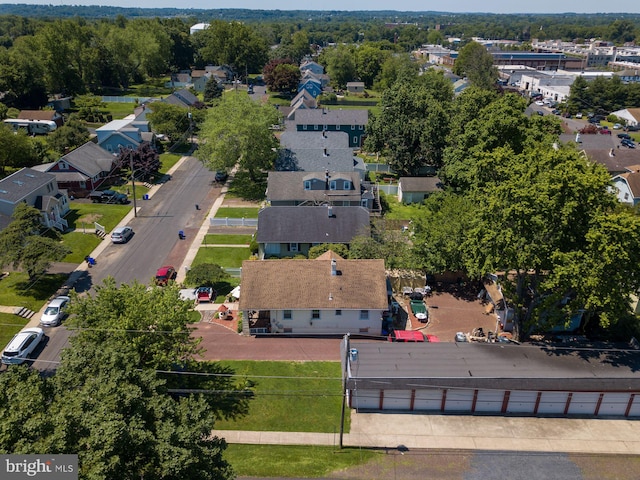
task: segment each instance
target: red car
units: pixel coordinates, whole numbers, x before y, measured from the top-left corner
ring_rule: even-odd
[[[172,266],[164,266],[160,268],[156,271],[155,281],[156,285],[163,286],[167,285],[168,282],[176,278],[176,269]]]
[[[611,135],[611,130],[605,127],[602,128],[598,130],[600,134]]]

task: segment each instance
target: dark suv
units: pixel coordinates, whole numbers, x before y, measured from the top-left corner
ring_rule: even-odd
[[[215,175],[215,181],[218,183],[223,183],[227,181],[228,175],[225,171],[217,171]]]
[[[93,203],[113,203],[124,204],[128,203],[128,199],[127,195],[117,192],[113,190],[106,190],[102,191],[94,191],[89,194],[89,197]]]

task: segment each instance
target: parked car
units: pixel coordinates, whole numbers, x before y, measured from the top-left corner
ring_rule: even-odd
[[[620,144],[629,148],[634,149],[635,147],[635,143],[632,141],[628,139],[622,139]]]
[[[102,191],[92,191],[89,195],[89,197],[93,203],[111,203],[124,204],[128,203],[128,199],[127,195],[117,192],[113,190],[106,190]]]
[[[156,285],[163,286],[167,285],[169,281],[175,279],[177,274],[175,268],[172,266],[164,266],[160,268],[156,271],[155,281]]]
[[[605,127],[602,128],[598,130],[600,134],[611,135],[612,133],[610,132],[612,131]]]
[[[460,343],[468,342],[468,339],[466,335],[462,332],[457,332],[454,338],[455,342],[462,342]]]
[[[538,110],[537,112],[536,110],[537,115],[542,116],[544,116],[544,112]]]
[[[228,176],[227,172],[225,171],[217,171],[214,178],[216,182],[221,183],[225,182],[227,180]]]
[[[540,100],[536,101],[535,100],[535,104],[539,106],[544,106],[544,102]]]
[[[195,293],[196,299],[196,303],[210,302],[217,297],[217,293],[212,287],[202,286],[197,288]]]
[[[71,298],[67,296],[58,296],[49,303],[42,315],[39,323],[44,326],[55,326],[59,325],[66,314],[66,308]]]
[[[578,112],[575,116],[575,118],[580,119],[584,116],[583,115],[581,112]]]
[[[621,129],[622,127],[623,126],[619,123],[617,123],[613,125],[613,129]]]
[[[640,129],[640,125],[633,125],[625,127],[626,131],[639,131]]]
[[[40,328],[26,328],[15,335],[5,348],[1,357],[2,364],[21,364],[25,362],[30,354],[32,353],[44,338],[44,331]]]
[[[247,90],[248,94],[253,94],[254,92],[253,85],[249,85],[248,89]]]
[[[131,227],[127,226],[119,227],[113,230],[111,234],[111,239],[112,243],[126,243],[132,237],[134,233]]]
[[[631,140],[631,136],[626,133],[621,133],[617,134],[617,137],[621,139],[626,139]]]

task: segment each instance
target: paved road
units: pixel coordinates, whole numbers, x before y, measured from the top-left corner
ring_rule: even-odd
[[[208,209],[220,192],[220,187],[214,180],[215,173],[204,168],[201,162],[193,157],[187,157],[172,174],[171,179],[155,192],[149,201],[137,201],[138,216],[127,222],[134,230],[135,234],[127,244],[114,245],[107,240],[97,260],[97,265],[87,271],[74,288],[80,293],[89,291],[108,276],[112,276],[118,283],[129,283],[136,281],[147,284],[152,280],[156,270],[163,265],[172,265],[179,268],[195,235],[204,221]],[[62,349],[68,344],[69,333],[63,325],[59,327],[47,329],[48,340],[34,363],[34,367],[42,371],[55,369]],[[186,240],[178,240],[178,230],[183,230],[186,234]],[[203,207],[196,211],[196,204]]]

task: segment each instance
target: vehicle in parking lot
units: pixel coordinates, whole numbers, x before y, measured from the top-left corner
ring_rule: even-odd
[[[617,133],[617,137],[621,139],[631,139],[630,135],[629,135],[626,133],[619,133],[618,135]]]
[[[613,125],[613,129],[621,129],[622,127],[623,126],[619,123],[617,123]]]
[[[39,323],[44,326],[56,326],[60,324],[66,313],[66,308],[71,298],[67,296],[58,296],[49,303],[42,315]]]
[[[628,139],[622,139],[621,141],[621,145],[623,145],[629,148],[635,148],[635,144],[632,140]]]
[[[1,362],[4,364],[21,364],[25,362],[30,354],[33,352],[40,343],[44,337],[44,331],[40,328],[26,328],[15,335],[5,348],[1,357]]]
[[[155,281],[156,285],[163,286],[167,285],[169,281],[176,278],[176,269],[172,266],[164,266],[160,268],[156,271]]]
[[[113,230],[111,234],[111,239],[112,243],[126,243],[132,237],[134,233],[131,227],[127,226],[119,227]]]

